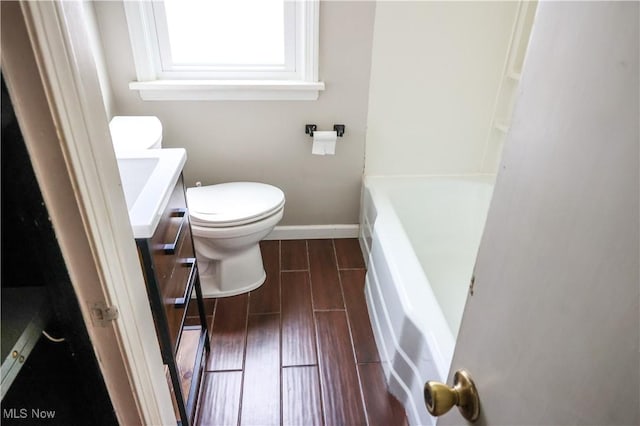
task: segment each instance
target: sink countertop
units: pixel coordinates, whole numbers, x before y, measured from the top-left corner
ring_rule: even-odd
[[[163,149],[153,149],[135,152],[130,152],[118,155],[117,160],[123,189],[129,214],[129,218],[135,238],[151,238],[158,224],[162,214],[168,203],[170,196],[186,162],[186,150],[181,148],[165,148]]]

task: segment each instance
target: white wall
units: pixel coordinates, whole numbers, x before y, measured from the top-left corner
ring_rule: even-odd
[[[364,162],[364,151],[372,38],[375,2],[322,2],[320,9],[320,78],[327,84],[318,101],[152,101],[142,102],[137,93],[128,89],[128,83],[136,79],[124,12],[121,2],[99,1],[95,5],[114,100],[112,110],[114,115],[157,115],[164,125],[164,147],[185,147],[188,154],[184,175],[188,187],[199,181],[206,184],[228,181],[253,180],[266,182],[282,187],[287,199],[282,225],[337,224],[354,224],[358,222],[359,198]],[[346,135],[338,141],[335,156],[311,156],[311,140],[304,132],[305,123],[316,123],[320,130],[331,129],[334,123],[346,124]]]
[[[89,40],[92,55],[95,61],[104,107],[109,118],[113,115],[113,105],[114,101],[109,79],[107,67],[105,61],[98,25],[96,18],[94,4],[91,2],[82,2],[81,8],[83,15],[85,27]]]
[[[377,6],[375,19],[366,150],[366,175],[459,174],[480,172],[495,101],[501,79],[517,8],[517,2],[380,2]]]

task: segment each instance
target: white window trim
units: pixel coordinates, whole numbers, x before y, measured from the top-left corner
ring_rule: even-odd
[[[166,79],[161,76],[159,70],[160,59],[157,46],[156,31],[152,5],[149,1],[140,0],[123,2],[127,20],[136,73],[137,81],[129,82],[129,89],[138,91],[143,100],[293,100],[317,100],[320,91],[325,89],[324,82],[318,82],[319,0],[296,0],[298,17],[297,22],[305,43],[303,60],[301,62],[300,79],[292,80],[222,80]]]
[[[280,65],[245,64],[241,65],[221,65],[217,67],[204,64],[183,64],[177,65],[173,63],[168,34],[169,29],[167,25],[166,9],[162,1],[151,2],[155,19],[156,30],[160,63],[156,65],[163,71],[158,72],[159,79],[194,79],[231,80],[235,79],[250,80],[264,79],[289,80],[304,80],[302,59],[304,59],[304,47],[301,43],[297,43],[298,39],[304,36],[303,27],[304,18],[302,14],[305,10],[294,1],[284,1],[285,21],[284,36],[285,63]]]

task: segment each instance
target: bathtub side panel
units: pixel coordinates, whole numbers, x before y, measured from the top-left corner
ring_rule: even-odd
[[[470,179],[397,178],[365,177],[362,200],[360,243],[367,263],[367,270],[365,292],[372,327],[390,392],[402,402],[411,425],[435,425],[435,419],[428,414],[424,405],[423,386],[426,380],[446,381],[454,349],[455,339],[440,305],[420,260],[421,254],[417,253],[409,235],[414,237],[431,225],[420,220],[404,223],[400,220],[402,216],[428,218],[429,214],[423,214],[425,209],[433,209],[447,202],[438,198],[437,194],[451,196],[446,190],[458,191],[457,196],[465,198],[465,194],[474,194],[474,189],[478,182],[464,182]],[[446,250],[447,235],[429,241],[431,251],[437,252],[440,245]],[[411,212],[400,212],[399,209],[415,209]],[[451,214],[452,218],[465,216]]]

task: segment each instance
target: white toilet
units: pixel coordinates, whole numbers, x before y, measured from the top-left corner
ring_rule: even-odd
[[[162,148],[162,125],[159,119],[154,116],[114,116],[109,124],[109,127],[116,156],[140,150]]]
[[[201,285],[204,297],[225,297],[247,292],[256,288],[263,284],[266,278],[259,245],[260,240],[267,236],[282,218],[285,201],[284,193],[277,187],[262,183],[250,182],[232,182],[213,185],[187,188],[187,203],[190,216],[192,233],[198,262]]]
[[[266,276],[262,261],[259,242],[270,233],[282,217],[285,201],[284,193],[278,188],[264,183],[248,182],[232,182],[206,186],[187,188],[186,196],[202,291],[205,298],[232,296],[252,290],[264,283]],[[162,124],[156,116],[115,116],[109,125],[116,156],[138,150],[161,148],[162,136]]]

